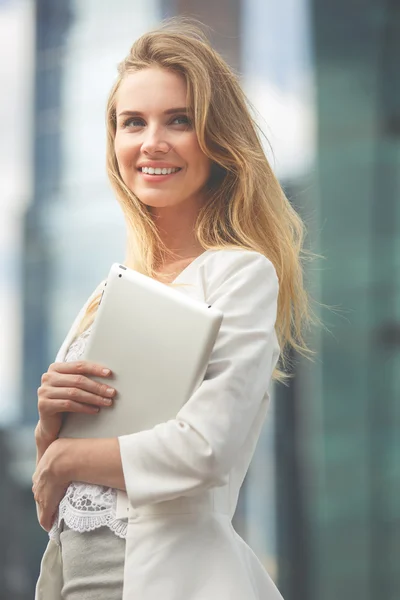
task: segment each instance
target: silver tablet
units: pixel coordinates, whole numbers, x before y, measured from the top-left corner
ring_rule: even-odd
[[[115,262],[111,267],[88,341],[82,358],[107,366],[113,371],[113,378],[94,378],[102,383],[106,381],[117,390],[112,407],[101,408],[98,414],[66,413],[60,437],[114,437],[149,429],[162,422],[173,419],[203,380],[211,353],[220,328],[223,316],[222,312],[182,293],[181,288],[172,288]]]

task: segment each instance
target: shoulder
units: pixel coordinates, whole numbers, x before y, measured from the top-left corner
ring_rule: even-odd
[[[241,249],[223,249],[221,250],[211,250],[206,257],[203,265],[206,278],[209,285],[214,288],[227,283],[231,281],[237,285],[249,283],[262,286],[267,283],[272,286],[278,288],[279,284],[275,268],[272,262],[264,255],[256,251]]]
[[[220,331],[219,338],[226,341],[233,340],[243,349],[248,335],[252,344],[261,339],[270,341],[269,335],[274,331],[278,310],[279,283],[273,263],[264,255],[258,252],[240,249],[224,249],[209,252],[204,261],[201,276],[203,284],[204,296],[208,303],[221,311],[224,316]]]

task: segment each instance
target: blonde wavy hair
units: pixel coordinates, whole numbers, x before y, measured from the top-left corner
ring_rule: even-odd
[[[213,249],[240,248],[260,252],[274,264],[279,282],[279,291],[276,329],[281,351],[280,364],[286,369],[289,349],[293,349],[308,357],[313,354],[305,342],[304,332],[314,320],[310,307],[310,301],[303,282],[303,243],[305,230],[303,222],[288,200],[267,159],[258,133],[259,129],[250,111],[249,104],[236,76],[219,54],[213,49],[199,23],[176,17],[136,39],[127,57],[118,65],[118,77],[110,93],[107,106],[107,173],[127,223],[127,249],[124,264],[148,276],[162,278],[155,269],[171,254],[160,238],[149,208],[125,185],[120,173],[114,148],[116,129],[116,97],[120,86],[125,77],[139,70],[154,67],[168,69],[183,76],[187,86],[187,101],[201,150],[212,160],[211,176],[207,184],[206,199],[199,213],[194,232],[204,250]],[[100,297],[99,293],[89,305],[76,335],[85,330],[94,319]],[[277,367],[272,377],[282,381],[289,376]]]

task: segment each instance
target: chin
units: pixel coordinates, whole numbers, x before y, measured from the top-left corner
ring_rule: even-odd
[[[169,197],[164,194],[156,193],[153,194],[136,192],[133,189],[133,192],[142,204],[146,205],[148,207],[159,208],[170,207],[179,204],[179,200],[177,201],[176,195],[172,195]]]

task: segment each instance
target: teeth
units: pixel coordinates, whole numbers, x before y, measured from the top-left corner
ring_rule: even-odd
[[[162,175],[174,173],[180,170],[179,168],[160,168],[146,167],[142,167],[141,170],[143,173],[148,174],[155,175],[159,175],[164,174]]]

